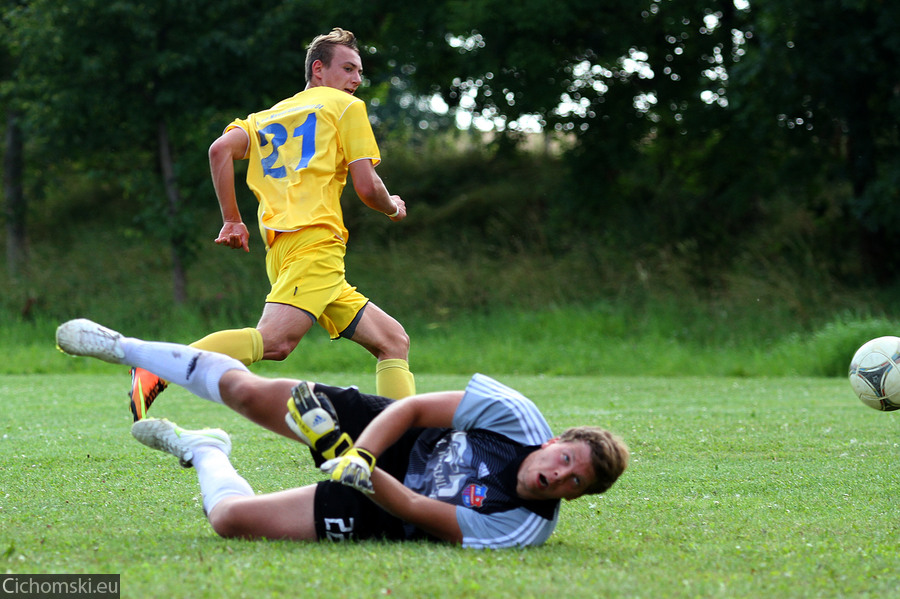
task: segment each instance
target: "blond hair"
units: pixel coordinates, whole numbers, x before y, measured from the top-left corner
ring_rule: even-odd
[[[305,75],[307,83],[311,82],[312,78],[312,65],[317,60],[321,61],[326,67],[330,66],[332,58],[334,54],[334,47],[338,45],[343,45],[359,53],[358,45],[356,38],[352,32],[336,27],[327,34],[320,35],[314,38],[310,44],[307,51],[305,66]]]

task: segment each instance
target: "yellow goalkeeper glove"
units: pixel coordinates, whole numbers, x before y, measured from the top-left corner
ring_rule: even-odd
[[[371,474],[374,469],[376,459],[372,453],[362,448],[354,447],[347,451],[343,456],[326,461],[319,467],[322,471],[331,475],[331,479],[356,489],[364,493],[371,494],[374,490],[371,480]]]
[[[327,461],[342,455],[354,445],[348,434],[341,432],[335,410],[327,396],[321,393],[313,393],[308,382],[302,381],[293,388],[287,403],[288,412],[285,417],[286,424],[302,442],[323,456]]]

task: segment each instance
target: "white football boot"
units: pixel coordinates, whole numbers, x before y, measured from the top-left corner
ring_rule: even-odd
[[[167,419],[145,418],[134,423],[131,429],[132,435],[141,443],[151,448],[170,453],[178,458],[182,466],[191,468],[194,449],[201,446],[212,446],[221,449],[226,455],[230,454],[231,442],[229,435],[221,429],[206,429],[192,430],[184,429]]]
[[[66,322],[59,326],[56,332],[56,345],[62,352],[75,356],[93,357],[110,363],[121,364],[125,354],[120,342],[123,338],[121,334],[87,319],[74,319]]]

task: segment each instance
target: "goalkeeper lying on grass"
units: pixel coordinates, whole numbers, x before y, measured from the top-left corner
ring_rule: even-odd
[[[57,329],[56,343],[63,352],[146,369],[206,399],[228,406],[263,427],[309,446],[314,459],[331,479],[313,485],[257,496],[229,462],[230,438],[220,429],[186,430],[166,420],[147,418],[133,423],[132,434],[145,445],[174,454],[184,466],[194,466],[199,478],[204,510],[214,531],[225,537],[315,540],[435,538],[475,548],[539,545],[549,537],[556,525],[560,501],[607,490],[628,465],[629,452],[620,439],[597,427],[575,427],[555,438],[535,405],[519,393],[483,375],[474,375],[465,390],[421,394],[399,401],[363,394],[354,388],[339,388],[289,379],[267,379],[250,373],[243,364],[226,356],[181,345],[128,338],[86,319],[66,322]]]

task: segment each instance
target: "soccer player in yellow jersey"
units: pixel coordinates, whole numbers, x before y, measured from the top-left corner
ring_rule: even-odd
[[[381,159],[364,103],[353,96],[361,82],[362,66],[355,35],[337,27],[328,34],[316,37],[307,50],[305,90],[267,109],[231,123],[209,149],[211,176],[225,223],[214,243],[249,252],[249,233],[235,199],[234,160],[249,160],[247,183],[259,200],[258,223],[267,252],[266,265],[271,287],[257,327],[215,332],[191,345],[200,349],[226,354],[248,365],[261,360],[284,360],[317,321],[334,338],[350,338],[376,356],[376,393],[397,399],[415,394],[414,378],[408,366],[409,339],[402,325],[350,285],[345,279],[344,258],[348,233],[343,223],[340,199],[349,172],[356,192],[363,203],[397,223],[407,216],[406,204],[398,195],[391,195],[374,169]],[[147,370],[132,369],[131,408],[135,421],[140,420],[167,383]]]

